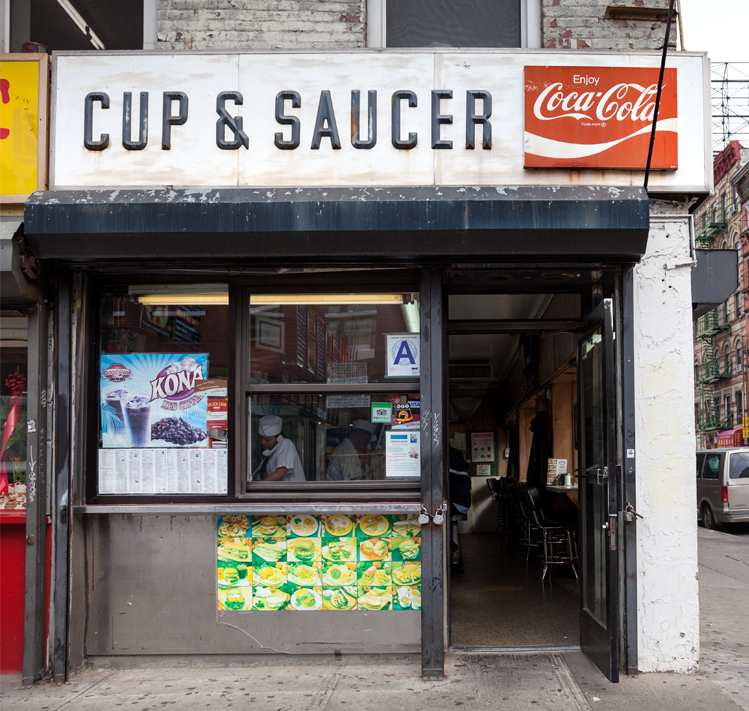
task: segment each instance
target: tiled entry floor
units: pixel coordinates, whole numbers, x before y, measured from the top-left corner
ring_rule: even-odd
[[[458,646],[500,647],[538,645],[574,645],[579,643],[579,606],[576,586],[570,570],[561,570],[554,573],[553,588],[550,593],[547,575],[546,592],[542,590],[540,565],[531,558],[529,569],[525,570],[517,554],[502,550],[500,538],[492,534],[461,534],[461,541],[465,573],[451,577],[451,645]]]

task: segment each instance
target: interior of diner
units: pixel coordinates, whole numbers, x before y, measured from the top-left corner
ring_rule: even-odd
[[[534,294],[450,294],[449,299],[449,431],[451,448],[459,450],[470,477],[470,507],[466,513],[451,508],[450,630],[452,647],[512,647],[579,644],[580,631],[579,595],[577,457],[575,422],[577,394],[576,361],[578,334],[572,331],[534,330],[526,324],[511,333],[511,321],[581,319],[584,307],[580,293]],[[460,478],[451,470],[450,483],[454,503],[460,496]],[[452,450],[451,469],[460,461]],[[529,498],[531,489],[540,491],[532,502]],[[550,460],[559,473],[549,473]]]

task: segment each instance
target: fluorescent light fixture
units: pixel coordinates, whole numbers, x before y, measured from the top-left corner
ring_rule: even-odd
[[[228,305],[229,301],[228,286],[220,284],[186,285],[139,285],[129,287],[128,292],[130,296],[137,296],[140,303],[152,305]],[[250,296],[250,303],[252,307],[267,306],[300,305],[320,306],[332,305],[404,305],[403,294],[386,293],[384,294],[254,294]],[[418,320],[418,304],[406,304],[409,313],[415,311]],[[408,326],[412,329],[413,315]],[[415,329],[418,331],[418,321]]]
[[[403,304],[403,294],[278,294],[255,294],[250,296],[250,304],[255,305],[265,304],[274,305],[372,305],[395,304]]]
[[[58,4],[62,7],[69,16],[78,27],[89,39],[95,48],[101,50],[105,49],[104,44],[79,13],[73,6],[69,0],[57,0]]]

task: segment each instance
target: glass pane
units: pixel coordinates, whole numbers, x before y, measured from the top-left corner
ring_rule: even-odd
[[[743,453],[732,453],[730,457],[730,479],[742,479],[749,478],[749,453]]]
[[[0,318],[0,430],[2,437],[0,456],[0,509],[26,509],[26,449],[28,325],[26,316],[16,315],[5,315]]]
[[[400,334],[418,334],[420,320],[418,293],[390,293],[384,294],[297,295],[253,295],[250,300],[251,326],[251,383],[324,383],[333,384],[383,382],[388,378],[386,351],[393,336]],[[412,359],[415,370],[411,379],[418,380],[418,359]],[[403,364],[413,354],[403,353]]]
[[[583,405],[582,409],[584,434],[584,460],[587,476],[584,480],[585,496],[583,583],[584,606],[602,625],[607,626],[606,588],[607,531],[604,527],[607,522],[607,481],[602,478],[606,464],[606,426],[604,404],[604,352],[601,332],[598,328],[585,342],[582,347]]]
[[[419,47],[440,46],[463,47],[520,47],[520,0],[407,0],[387,0],[387,47]]]
[[[103,294],[101,320],[99,494],[223,494],[227,493],[228,443],[228,292],[223,285],[139,285],[108,290]]]
[[[255,395],[250,398],[249,467],[250,483],[263,481],[298,482],[333,482],[375,480],[414,480],[420,477],[420,402],[418,393],[360,394],[291,394]]]
[[[703,479],[717,480],[719,477],[720,464],[721,460],[721,455],[715,454],[707,456],[705,464],[703,468],[702,475]]]

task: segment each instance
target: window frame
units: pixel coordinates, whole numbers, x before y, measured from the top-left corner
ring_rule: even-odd
[[[393,290],[418,293],[420,289],[420,270],[413,268],[351,270],[331,268],[331,272],[285,275],[271,274],[252,277],[230,277],[225,273],[193,271],[185,277],[154,272],[102,274],[90,280],[86,295],[89,311],[84,336],[86,359],[83,368],[91,387],[87,388],[84,413],[79,425],[86,443],[85,462],[81,468],[83,504],[87,506],[120,506],[134,509],[153,504],[166,506],[203,505],[207,508],[231,504],[290,505],[308,506],[323,503],[330,505],[412,505],[421,502],[421,479],[397,481],[379,480],[340,482],[254,482],[251,490],[247,490],[249,421],[246,404],[253,393],[294,392],[311,392],[328,394],[359,392],[392,392],[394,387],[405,392],[421,392],[421,381],[331,385],[326,383],[294,384],[253,384],[249,383],[250,353],[250,319],[249,298],[251,294],[374,293]],[[227,494],[98,494],[99,359],[104,331],[100,309],[103,294],[110,288],[151,284],[156,283],[167,285],[190,284],[227,284],[229,293],[227,348],[228,352],[227,390],[229,398],[229,422]]]
[[[542,0],[520,0],[520,49],[534,49],[542,47]],[[371,48],[378,48],[383,49],[387,48],[387,0],[366,0],[367,16],[367,26],[366,47]]]
[[[239,445],[235,460],[238,472],[244,472],[244,483],[237,477],[238,496],[243,499],[291,501],[299,499],[306,501],[355,500],[370,500],[375,492],[379,501],[420,501],[421,481],[417,480],[394,481],[382,480],[322,482],[315,481],[299,482],[254,482],[250,485],[248,479],[250,437],[247,401],[255,394],[312,394],[381,393],[392,392],[394,388],[404,392],[421,392],[421,381],[401,381],[353,384],[306,383],[250,383],[250,344],[251,330],[250,297],[254,294],[262,295],[283,294],[380,293],[383,289],[419,293],[418,278],[409,280],[407,275],[397,284],[384,284],[375,277],[360,279],[363,272],[359,272],[359,284],[349,280],[348,285],[316,282],[300,282],[298,278],[292,279],[256,280],[240,288],[238,305],[241,323],[240,329],[246,354],[241,360],[234,396],[238,405],[241,401],[245,425],[236,435]]]

